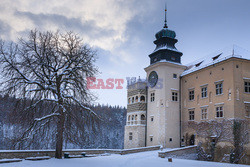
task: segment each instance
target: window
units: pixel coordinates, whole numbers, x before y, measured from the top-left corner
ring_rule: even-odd
[[[189,98],[190,102],[192,100],[194,100],[194,95],[195,97],[194,92],[194,90],[189,90]]]
[[[213,60],[213,61],[217,59],[221,56],[222,53],[220,53],[220,54],[212,58]]]
[[[132,103],[134,103],[134,97],[132,97]]]
[[[169,138],[169,142],[172,142],[172,138]]]
[[[131,99],[129,98],[128,100],[128,104],[130,104],[131,103]]]
[[[189,113],[189,120],[194,120],[194,110],[190,110]]]
[[[161,104],[159,105],[164,106],[163,100],[161,98],[160,103]]]
[[[151,117],[151,122],[155,121],[154,120],[154,117]]]
[[[197,67],[199,67],[203,61],[200,62],[194,65]]]
[[[136,96],[135,101],[136,102],[138,102],[138,96]]]
[[[250,81],[245,81],[244,86],[245,84],[244,89],[245,87],[245,93],[250,93]]]
[[[201,111],[201,116],[202,120],[207,119],[207,108],[202,108]]]
[[[223,94],[223,83],[221,82],[219,83],[217,83],[216,86],[216,95],[220,95]]]
[[[129,132],[129,140],[132,140],[133,136],[132,132]]]
[[[201,96],[202,98],[206,98],[207,96],[207,87],[202,87],[201,90]]]
[[[141,102],[145,102],[145,96],[141,96],[140,99]]]
[[[219,118],[223,117],[223,106],[220,106],[216,107],[216,117]]]
[[[141,117],[141,124],[146,124],[146,118],[144,114],[142,114]]]
[[[153,136],[150,136],[150,140],[152,143],[153,139]]]
[[[178,101],[178,93],[176,92],[172,92],[172,101]]]
[[[173,78],[176,79],[177,78],[177,74],[173,74]]]
[[[155,93],[151,93],[151,102],[154,102],[155,100]]]

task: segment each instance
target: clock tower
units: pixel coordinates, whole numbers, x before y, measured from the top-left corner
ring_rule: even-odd
[[[181,59],[182,53],[176,49],[175,44],[177,43],[176,34],[174,31],[169,29],[167,25],[166,14],[166,8],[165,10],[165,23],[163,29],[156,33],[155,38],[157,39],[153,42],[156,46],[155,50],[149,55],[150,61],[150,65],[144,69],[147,73],[148,84],[147,99],[147,118],[146,141],[146,146],[161,145],[164,147],[171,148],[180,147],[180,95],[180,76],[186,67],[181,64]]]

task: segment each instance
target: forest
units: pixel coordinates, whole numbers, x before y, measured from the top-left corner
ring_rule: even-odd
[[[38,127],[38,128],[27,131],[33,122],[34,119],[42,117],[43,115],[47,115],[53,104],[50,102],[44,102],[35,107],[28,110],[23,110],[33,102],[31,100],[24,98],[19,99],[8,95],[0,95],[0,149],[3,150],[17,149],[21,150],[44,149],[55,149],[56,120],[52,118]],[[64,143],[64,149],[71,149],[106,148],[114,149],[123,148],[124,129],[126,118],[126,108],[116,106],[102,105],[98,104],[89,106],[97,115],[101,119],[95,120],[88,116],[89,112],[83,112],[79,106],[73,104],[70,108],[71,113],[67,118],[65,122]],[[29,135],[23,135],[28,132],[32,134]]]

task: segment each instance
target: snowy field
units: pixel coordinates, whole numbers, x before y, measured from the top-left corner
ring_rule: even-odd
[[[221,163],[209,162],[189,160],[179,159],[173,159],[172,163],[168,162],[167,158],[163,159],[158,157],[158,151],[151,151],[147,152],[139,153],[124,155],[119,155],[101,156],[89,158],[62,159],[61,160],[55,159],[46,160],[40,161],[27,161],[25,160],[21,162],[5,164],[0,164],[0,167],[238,167],[236,166],[243,167],[250,167],[247,165],[241,165]]]

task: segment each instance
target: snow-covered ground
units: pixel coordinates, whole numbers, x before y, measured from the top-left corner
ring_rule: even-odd
[[[46,160],[40,161],[29,161],[25,160],[21,162],[6,164],[0,164],[0,167],[238,167],[236,166],[243,167],[247,167],[247,165],[241,165],[221,163],[209,162],[191,160],[177,159],[173,159],[173,163],[169,162],[167,158],[163,159],[158,157],[158,151],[151,151],[147,152],[139,153],[124,155],[119,155],[101,156],[89,158],[62,159],[61,160],[55,159]]]

